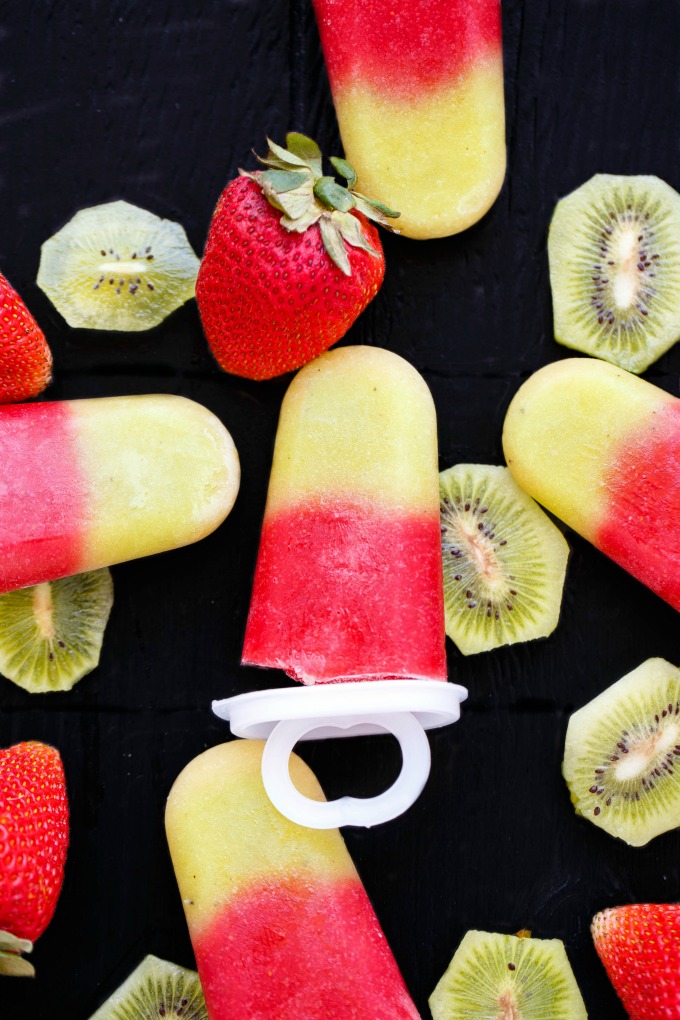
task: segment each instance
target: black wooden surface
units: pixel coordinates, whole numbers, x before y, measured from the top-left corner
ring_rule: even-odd
[[[164,802],[173,780],[190,758],[229,734],[209,710],[210,699],[286,681],[238,665],[278,412],[289,378],[255,384],[219,373],[206,348],[193,302],[148,334],[119,335],[70,330],[35,285],[40,244],[82,207],[120,197],[182,222],[199,254],[219,191],[268,134],[280,141],[290,127],[313,134],[327,152],[339,151],[337,129],[309,0],[4,1],[0,7],[0,269],[13,281],[46,331],[55,355],[55,380],[46,398],[168,391],[197,399],[218,414],[233,434],[243,466],[242,488],[233,514],[215,534],[192,548],[113,568],[116,599],[99,668],[69,693],[33,697],[0,680],[0,745],[35,737],[55,744],[63,754],[70,792],[72,839],[64,887],[54,920],[32,954],[39,974],[33,982],[4,979],[0,991],[1,1020],[85,1020],[147,952],[192,966],[193,958],[162,829]],[[581,540],[567,532],[571,553],[561,623],[552,638],[465,659],[449,644],[450,677],[471,690],[460,724],[432,736],[433,770],[426,792],[405,817],[372,831],[346,830],[344,835],[420,1011],[467,928],[512,932],[527,926],[536,936],[563,938],[590,1015],[600,1020],[625,1017],[591,945],[588,922],[597,909],[630,901],[680,899],[680,833],[669,833],[641,849],[631,848],[575,817],[559,770],[569,713],[651,655],[680,660],[677,613]],[[501,430],[505,409],[521,381],[540,365],[569,354],[553,342],[545,235],[555,201],[597,172],[655,173],[680,189],[680,4],[642,0],[506,0],[503,7],[509,169],[502,196],[482,223],[458,237],[426,243],[386,236],[387,275],[380,293],[345,341],[383,345],[408,358],[426,377],[438,407],[441,468],[461,461],[502,462]],[[387,737],[305,745],[302,754],[317,771],[329,795],[378,792],[398,772],[398,752]],[[646,377],[670,391],[679,392],[680,346],[652,366]]]

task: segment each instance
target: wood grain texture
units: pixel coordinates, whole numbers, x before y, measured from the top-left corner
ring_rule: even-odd
[[[0,680],[0,746],[35,737],[55,744],[63,754],[71,799],[72,839],[64,888],[54,920],[35,948],[36,981],[2,981],[0,1020],[85,1020],[147,953],[194,965],[163,831],[163,805],[172,781],[191,757],[228,735],[209,709],[210,699],[286,681],[238,665],[279,407],[289,378],[255,384],[219,373],[207,349],[193,303],[148,334],[121,336],[70,330],[34,284],[41,244],[81,207],[121,197],[182,222],[199,254],[219,191],[269,135],[280,141],[289,127],[315,135],[327,153],[339,152],[338,133],[310,2],[301,0],[163,0],[155,3],[37,0],[21,4],[0,1],[0,265],[45,329],[55,355],[55,381],[45,396],[59,398],[167,391],[197,399],[218,414],[233,434],[244,467],[241,494],[227,523],[198,546],[114,568],[116,600],[99,669],[68,694],[32,696]],[[582,540],[568,532],[571,554],[561,624],[550,639],[465,659],[448,643],[450,677],[471,689],[460,725],[432,736],[433,770],[423,797],[403,818],[372,831],[346,830],[345,837],[423,1018],[428,1017],[427,998],[469,927],[512,932],[527,926],[538,936],[564,939],[591,1018],[625,1020],[592,946],[588,929],[594,911],[628,901],[680,899],[680,832],[668,833],[641,849],[630,848],[575,817],[559,769],[568,714],[644,659],[655,654],[680,662],[677,614]],[[656,174],[680,189],[679,6],[638,0],[506,0],[503,5],[509,169],[502,195],[484,221],[458,237],[426,243],[386,237],[387,275],[381,292],[345,340],[386,346],[412,361],[432,387],[439,418],[441,468],[458,461],[500,462],[503,413],[520,382],[537,367],[568,353],[554,342],[545,236],[554,203],[597,171]],[[398,753],[388,737],[303,746],[329,795],[380,790],[398,772]],[[680,346],[652,365],[646,377],[675,394],[680,386]]]

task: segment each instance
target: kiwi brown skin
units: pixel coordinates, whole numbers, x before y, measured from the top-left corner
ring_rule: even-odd
[[[597,826],[633,846],[642,846],[657,836],[680,825],[680,670],[661,658],[651,658],[638,666],[573,715],[568,725],[562,770],[576,811]]]
[[[635,373],[643,371],[680,338],[680,195],[663,181],[651,175],[628,176],[598,174],[558,203],[550,226],[548,248],[553,299],[555,338],[559,343],[610,362]]]

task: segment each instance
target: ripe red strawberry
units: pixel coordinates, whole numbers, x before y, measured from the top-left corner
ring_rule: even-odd
[[[52,357],[43,333],[19,296],[4,276],[0,273],[0,403],[21,402],[43,391],[51,379]]]
[[[197,280],[196,295],[204,331],[216,360],[225,371],[253,379],[267,379],[301,367],[340,339],[376,294],[384,277],[384,258],[378,234],[369,218],[387,226],[387,218],[399,215],[355,192],[356,175],[346,160],[330,159],[335,169],[347,181],[347,188],[322,173],[322,156],[315,142],[298,133],[289,133],[286,150],[270,141],[265,171],[244,173],[226,187],[215,210]]]
[[[619,996],[632,1020],[680,1020],[680,904],[634,904],[602,911],[595,916],[591,927],[596,949]]]
[[[63,766],[57,749],[39,742],[33,741],[14,745],[0,752],[0,973],[4,972],[2,950],[9,946],[8,934],[18,939],[35,940],[41,935],[52,918],[62,885],[68,838],[68,807]]]

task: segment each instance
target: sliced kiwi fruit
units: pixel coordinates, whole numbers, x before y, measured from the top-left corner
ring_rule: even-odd
[[[680,337],[680,194],[655,176],[623,176],[599,174],[558,203],[550,227],[548,245],[554,313],[555,336],[559,343],[611,362],[634,373],[642,372]]]
[[[208,1020],[208,1014],[197,973],[160,959],[149,954],[113,994],[95,1013],[89,1020]]]
[[[43,244],[37,282],[71,327],[124,331],[145,330],[157,325],[173,311],[195,295],[195,284],[199,263],[182,226],[124,201],[117,201],[81,210],[57,233]]]
[[[440,473],[440,500],[446,632],[463,654],[467,655],[509,644],[550,635],[558,622],[569,549],[562,534],[533,500],[518,486],[507,468],[493,465],[461,464]]]
[[[567,729],[563,771],[577,813],[633,846],[642,846],[656,836],[680,826],[680,670],[663,659],[653,658],[644,662],[571,716]]]
[[[68,690],[98,664],[105,629],[113,602],[113,583],[108,567],[50,582],[47,582],[0,595],[0,674],[31,693]]]
[[[587,1013],[567,957],[563,943],[558,939],[545,940],[528,937],[529,933],[506,935],[472,930],[466,934],[429,1000],[433,1020],[587,1020]]]

